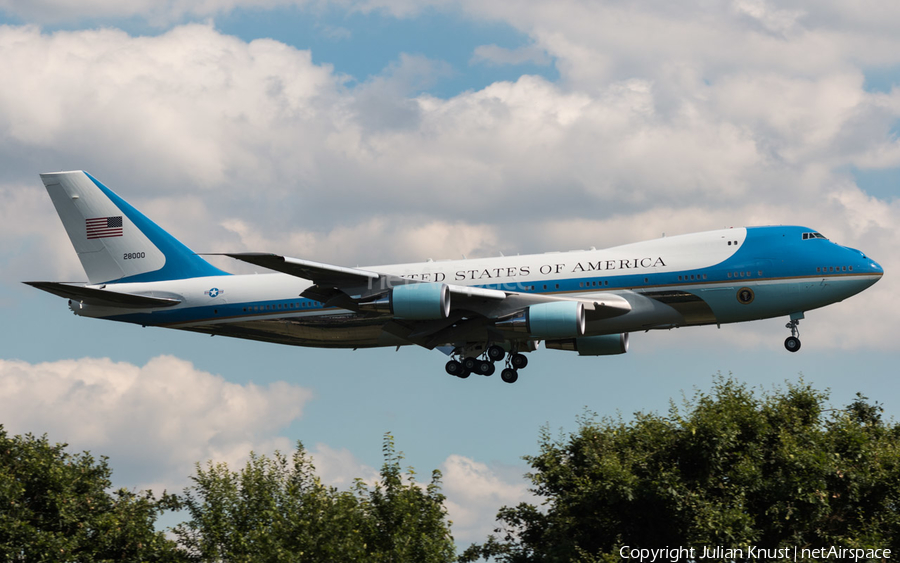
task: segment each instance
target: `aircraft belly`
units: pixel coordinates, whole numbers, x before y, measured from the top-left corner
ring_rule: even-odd
[[[311,319],[298,319],[294,318],[278,319],[252,320],[191,327],[184,329],[194,331],[232,337],[300,346],[332,348],[355,348],[406,345],[411,344],[382,330],[387,321],[383,318],[372,318],[360,317],[354,314],[324,316]]]
[[[631,304],[632,310],[623,315],[613,318],[586,322],[585,335],[594,335],[611,334],[646,330],[658,328],[670,328],[685,325],[686,320],[683,314],[668,304],[647,296],[633,292],[632,291],[618,293]]]
[[[786,315],[818,308],[840,301],[866,288],[870,283],[858,279],[810,278],[809,279],[774,282],[769,281],[736,283],[732,286],[704,289],[698,292],[704,301],[709,304],[719,323],[731,323]]]
[[[756,283],[749,281],[742,283],[738,282],[731,286],[721,286],[714,288],[702,289],[696,292],[709,307],[714,314],[715,322],[723,324],[760,319],[769,317],[787,315],[812,308],[804,304],[800,296],[797,283],[782,283],[772,284]]]

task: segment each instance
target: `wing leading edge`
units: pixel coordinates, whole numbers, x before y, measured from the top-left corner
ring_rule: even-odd
[[[362,304],[384,295],[396,286],[423,283],[430,283],[364,269],[344,267],[267,253],[224,253],[229,257],[297,277],[312,281],[316,285],[304,292],[304,296],[320,298],[337,306],[345,306],[358,311]],[[611,293],[599,293],[588,296],[568,297],[475,287],[453,284],[445,284],[453,298],[453,309],[471,312],[488,319],[495,320],[512,316],[533,305],[556,301],[575,301],[583,303],[588,320],[599,320],[620,316],[631,311],[631,304],[621,296]]]

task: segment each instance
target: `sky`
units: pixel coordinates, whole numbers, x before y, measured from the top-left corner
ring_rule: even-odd
[[[889,417],[900,414],[898,259],[900,212],[900,4],[892,0],[729,1],[423,0],[0,0],[0,423],[11,433],[38,433],[109,458],[118,487],[181,490],[197,463],[212,460],[240,464],[250,452],[289,451],[302,440],[325,482],[346,488],[355,476],[372,480],[381,464],[381,436],[390,431],[421,481],[440,468],[455,540],[461,545],[485,539],[501,506],[531,501],[523,456],[537,453],[540,428],[571,433],[584,412],[629,418],[636,412],[662,412],[727,373],[760,391],[800,380],[829,392],[834,406],[848,405],[858,391],[883,405]],[[553,350],[539,350],[513,386],[492,377],[454,378],[444,374],[442,353],[413,348],[348,351],[286,347],[73,317],[65,301],[19,283],[28,280],[82,281],[86,278],[37,174],[84,168],[197,252],[266,251],[347,266],[602,247],[729,226],[803,224],[876,259],[887,272],[878,285],[844,302],[807,313],[800,326],[803,350],[793,355],[783,349],[787,319],[633,334],[628,355],[584,358]],[[226,259],[215,264],[234,273],[253,271]]]

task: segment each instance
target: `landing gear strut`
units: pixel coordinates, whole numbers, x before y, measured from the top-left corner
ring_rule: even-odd
[[[800,318],[793,318],[784,326],[791,330],[791,336],[784,341],[785,348],[790,352],[797,352],[801,346],[801,342],[799,338],[799,327]]]

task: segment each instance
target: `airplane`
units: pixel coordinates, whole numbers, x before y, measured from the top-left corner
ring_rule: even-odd
[[[797,226],[770,226],[733,228],[667,237],[609,248],[553,253],[350,268],[269,253],[239,252],[223,255],[274,271],[267,274],[235,275],[219,269],[173,237],[88,173],[73,171],[41,174],[41,178],[87,274],[87,283],[23,282],[66,299],[71,310],[80,316],[290,345],[335,348],[357,348],[416,345],[441,351],[450,357],[444,370],[452,376],[493,375],[496,363],[504,361],[500,379],[512,384],[528,363],[527,354],[543,346],[588,357],[627,353],[631,332],[704,325],[718,325],[786,316],[791,334],[783,344],[790,353],[800,350],[799,323],[805,312],[844,300],[870,287],[884,275],[882,267],[860,251],[835,244],[813,229]]]

